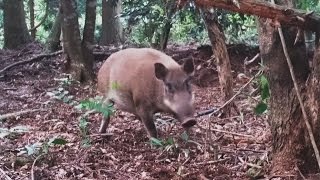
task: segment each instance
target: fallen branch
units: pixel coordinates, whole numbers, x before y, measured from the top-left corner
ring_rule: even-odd
[[[278,30],[280,38],[282,44],[283,50],[289,69],[294,86],[299,102],[300,106],[302,110],[303,118],[305,122],[309,136],[311,142],[316,158],[319,168],[320,170],[320,158],[319,151],[316,144],[315,139],[313,134],[311,125],[310,125],[309,121],[301,96],[295,74],[294,75],[293,66],[290,57],[288,53],[287,48],[285,41],[280,23],[279,24]],[[274,3],[274,0],[271,1]]]
[[[3,174],[1,175],[0,175],[0,179],[4,177],[5,180],[12,180],[12,178],[11,178],[7,175],[5,171],[0,168],[0,174]]]
[[[240,95],[243,90],[257,77],[262,74],[263,70],[261,70],[253,76],[250,80],[239,89],[237,93],[232,96],[234,97],[232,97],[221,106],[218,108],[213,108],[208,110],[202,111],[196,114],[195,117],[198,117],[210,114],[216,114],[218,112],[233,101],[238,95]]]
[[[211,129],[212,131],[219,132],[227,134],[230,134],[236,136],[240,136],[244,137],[253,138],[253,136],[244,134],[236,133],[228,131],[221,130],[217,129]]]
[[[64,52],[61,50],[59,51],[48,54],[41,54],[31,58],[27,60],[17,62],[12,64],[8,66],[7,66],[1,70],[0,69],[0,74],[16,66],[25,64],[34,62],[39,61],[46,57],[52,57],[60,54]]]
[[[27,109],[29,110],[24,110],[16,112],[4,114],[2,115],[0,115],[0,121],[10,118],[19,116],[25,114],[33,112],[42,111],[46,110],[44,109]]]
[[[211,161],[207,161],[198,163],[194,163],[193,165],[198,165],[196,166],[201,165],[205,165],[214,164],[227,161],[227,160],[231,160],[231,158],[227,158],[218,160]]]

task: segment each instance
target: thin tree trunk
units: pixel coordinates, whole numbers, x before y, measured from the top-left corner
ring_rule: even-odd
[[[4,7],[3,11],[4,23],[4,48],[13,49],[19,48],[21,46],[25,44],[30,42],[31,40],[30,34],[28,32],[25,16],[24,5],[22,0],[4,0],[3,3]]]
[[[60,41],[61,31],[61,22],[62,20],[61,7],[60,7],[57,13],[54,24],[53,25],[51,31],[47,40],[46,47],[49,52],[53,52],[59,50]]]
[[[219,26],[220,26],[217,21],[215,16],[206,9],[202,9],[202,15],[205,22],[209,37],[212,47],[214,58],[217,64],[218,70],[218,75],[224,102],[225,102],[230,99],[233,95],[233,87],[232,80],[231,65],[225,42],[224,34]],[[230,116],[231,112],[231,108],[233,105],[231,102],[231,104],[225,107],[223,111],[224,111],[227,116]]]
[[[87,66],[91,68],[92,70],[94,58],[93,52],[94,36],[95,29],[96,15],[96,9],[97,1],[95,0],[87,0],[86,3],[86,12],[84,29],[83,33],[82,48],[83,54],[87,64]]]
[[[169,37],[171,28],[172,26],[172,19],[174,15],[175,14],[177,9],[177,5],[175,0],[171,0],[167,1],[165,5],[166,5],[166,18],[164,24],[164,26],[162,30],[160,41],[160,46],[161,50],[165,50],[166,49]]]
[[[31,36],[34,41],[36,37],[36,29],[34,28],[35,26],[35,21],[34,6],[34,0],[29,0],[28,4],[29,8],[30,22],[30,29],[32,29],[31,32]]]
[[[121,43],[123,38],[122,29],[122,27],[119,20],[119,16],[121,11],[121,0],[102,0],[102,33],[100,41],[101,46],[102,45],[107,45],[114,44],[116,45]]]
[[[78,20],[78,15],[76,11],[77,6],[75,0],[61,0],[61,11],[63,19],[62,23],[63,39],[63,44],[67,57],[67,62],[66,66],[67,70],[72,74],[73,78],[81,82],[91,81],[93,78],[92,68],[88,66],[88,63],[84,57],[82,50],[80,35],[79,25]]]

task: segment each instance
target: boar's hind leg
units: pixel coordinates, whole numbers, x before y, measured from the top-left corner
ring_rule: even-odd
[[[149,110],[148,112],[145,108],[141,107],[138,107],[137,109],[137,113],[140,118],[140,119],[143,123],[146,130],[150,138],[151,137],[157,138],[157,132],[156,127],[153,121],[153,115]]]
[[[100,133],[106,133],[106,130],[109,124],[110,120],[110,116],[106,117],[103,117],[103,118],[100,125],[99,132]],[[115,103],[110,100],[105,100],[105,101],[106,104]]]
[[[100,125],[99,132],[100,133],[106,133],[106,129],[107,129],[110,119],[110,117],[105,118],[104,116],[103,118]]]

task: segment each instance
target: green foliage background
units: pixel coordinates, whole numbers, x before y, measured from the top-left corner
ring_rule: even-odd
[[[162,28],[166,19],[166,1],[160,0],[122,0],[122,11],[120,19],[124,29],[126,42],[145,46],[149,46],[153,44],[158,43]],[[201,44],[208,44],[209,41],[204,23],[199,12],[191,2],[184,8],[176,12],[172,19],[172,26],[169,40],[171,43],[182,44],[196,43]],[[242,15],[237,13],[227,12],[223,10],[214,10],[219,22],[222,26],[224,31],[227,43],[242,43],[250,45],[258,45],[256,23],[254,16]],[[49,13],[45,22],[37,30],[37,35],[36,39],[41,42],[45,42],[49,34],[55,19],[59,4],[59,0],[49,0]],[[320,12],[319,0],[294,0],[298,8],[305,10]],[[35,0],[35,23],[36,25],[41,21],[45,14],[46,4],[46,0]],[[97,43],[102,30],[101,29],[102,19],[101,15],[102,9],[102,4],[101,0],[97,0],[97,5],[96,28],[95,35]],[[78,9],[80,28],[83,29],[85,17],[85,0],[78,0]],[[3,42],[3,12],[0,10],[0,45],[2,48]],[[27,24],[29,29],[29,13],[28,0],[24,0]]]

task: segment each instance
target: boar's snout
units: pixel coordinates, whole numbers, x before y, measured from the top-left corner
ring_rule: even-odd
[[[196,123],[196,119],[192,117],[188,117],[190,118],[183,119],[182,122],[182,126],[185,128],[189,128],[195,125]]]

